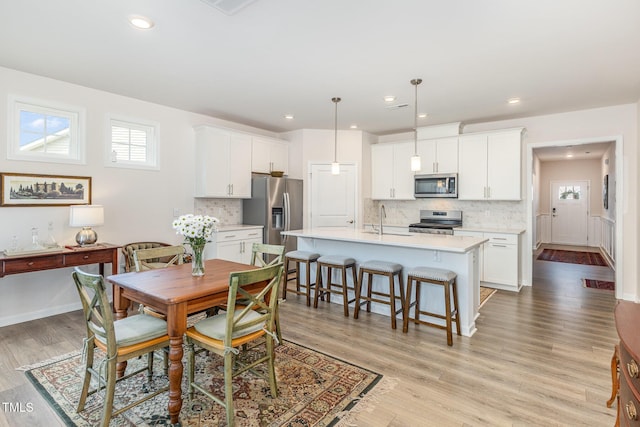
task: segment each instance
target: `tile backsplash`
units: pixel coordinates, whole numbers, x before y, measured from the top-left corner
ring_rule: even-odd
[[[242,199],[208,199],[196,198],[194,201],[194,210],[195,214],[214,216],[219,219],[222,225],[237,224],[242,224]]]
[[[526,228],[526,201],[463,201],[455,199],[427,199],[407,201],[380,200],[364,199],[364,223],[377,223],[379,219],[379,204],[384,204],[386,213],[385,224],[403,226],[419,221],[419,211],[427,209],[436,210],[461,210],[463,214],[463,226],[472,227],[503,228]]]

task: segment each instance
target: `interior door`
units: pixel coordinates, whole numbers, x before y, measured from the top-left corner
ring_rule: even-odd
[[[331,175],[330,164],[312,164],[311,168],[310,183],[310,213],[311,227],[337,227],[356,228],[356,201],[357,167],[352,164],[340,164],[340,175]]]
[[[589,181],[551,181],[550,201],[551,215],[551,242],[557,244],[584,245],[588,245],[588,235]]]

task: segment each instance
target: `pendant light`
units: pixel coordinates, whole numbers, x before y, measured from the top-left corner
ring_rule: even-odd
[[[411,171],[416,172],[421,170],[421,160],[418,154],[417,149],[417,119],[418,115],[417,104],[417,90],[418,86],[423,81],[420,79],[413,79],[409,82],[415,86],[415,93],[414,116],[414,154],[411,158]]]
[[[337,160],[337,107],[338,103],[342,99],[338,97],[331,98],[335,105],[335,127],[334,150],[334,161],[331,165],[331,171],[332,175],[339,175],[340,171],[340,165]]]

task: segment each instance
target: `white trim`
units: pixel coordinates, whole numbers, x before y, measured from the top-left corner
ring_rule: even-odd
[[[60,306],[48,307],[44,309],[40,310],[27,312],[12,316],[0,317],[0,327],[6,326],[56,315],[78,310],[82,309],[82,305],[79,301],[77,302]]]
[[[105,133],[104,156],[104,164],[107,167],[150,170],[160,170],[160,125],[158,122],[125,116],[114,114],[107,114],[106,118]],[[152,134],[147,146],[147,162],[122,161],[116,162],[112,161],[112,127],[113,121],[131,124],[133,129],[135,127],[148,128],[152,130]]]
[[[10,94],[8,95],[7,116],[7,159],[14,160],[75,164],[86,164],[86,129],[85,122],[86,110],[82,107]],[[27,107],[32,106],[35,110],[49,110],[53,113],[59,113],[60,116],[67,117],[71,120],[71,142],[68,155],[53,154],[49,153],[21,152],[19,147],[20,141],[20,118],[18,112],[21,104]]]
[[[615,281],[618,285],[623,283],[623,264],[622,249],[623,245],[622,214],[625,209],[621,204],[625,202],[623,196],[624,184],[623,180],[625,164],[623,160],[623,135],[616,136],[585,138],[574,140],[566,140],[526,144],[526,219],[527,223],[525,235],[524,256],[525,268],[523,274],[523,285],[532,286],[533,262],[533,240],[532,235],[534,214],[533,209],[533,196],[532,192],[533,180],[533,149],[538,148],[556,146],[579,145],[594,143],[615,142],[615,154],[616,200],[620,205],[616,205],[616,237],[615,248],[616,258]],[[638,294],[623,294],[623,286],[616,286],[615,295],[616,299],[623,299],[638,302]]]

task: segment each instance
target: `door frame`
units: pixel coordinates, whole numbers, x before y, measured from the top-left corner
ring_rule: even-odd
[[[590,199],[591,183],[589,179],[574,179],[572,180],[551,180],[549,183],[549,207],[551,210],[550,215],[551,213],[551,227],[550,225],[551,240],[550,238],[552,244],[568,244],[570,243],[554,242],[553,223],[553,205],[555,200],[554,185],[557,185],[559,183],[574,182],[586,182],[587,184],[588,191],[586,191],[586,217],[585,236],[586,243],[583,244],[583,246],[589,246],[589,241],[590,233],[589,235],[590,225],[589,221],[590,219]]]
[[[594,143],[613,142],[615,146],[614,151],[615,155],[616,199],[616,212],[615,216],[616,224],[615,234],[616,238],[615,250],[616,254],[615,283],[623,284],[623,265],[624,261],[622,248],[624,237],[622,232],[623,210],[622,202],[624,193],[624,185],[623,136],[615,135],[616,136],[584,138],[573,140],[564,140],[526,144],[526,220],[527,224],[524,239],[523,263],[524,269],[522,274],[523,285],[532,286],[533,265],[534,223],[535,212],[533,210],[533,149],[538,148],[557,146],[582,145]],[[615,286],[615,299],[623,299],[624,293],[623,286]]]
[[[314,166],[331,166],[331,162],[315,161],[311,161],[308,163],[307,174],[307,178],[305,181],[306,202],[305,217],[305,226],[311,226],[312,211],[313,207],[312,202],[311,185],[312,179],[311,172]],[[354,198],[355,196],[354,205],[354,222],[355,220],[354,228],[358,228],[362,222],[361,213],[360,181],[358,164],[355,162],[341,162],[340,165],[354,166]]]

